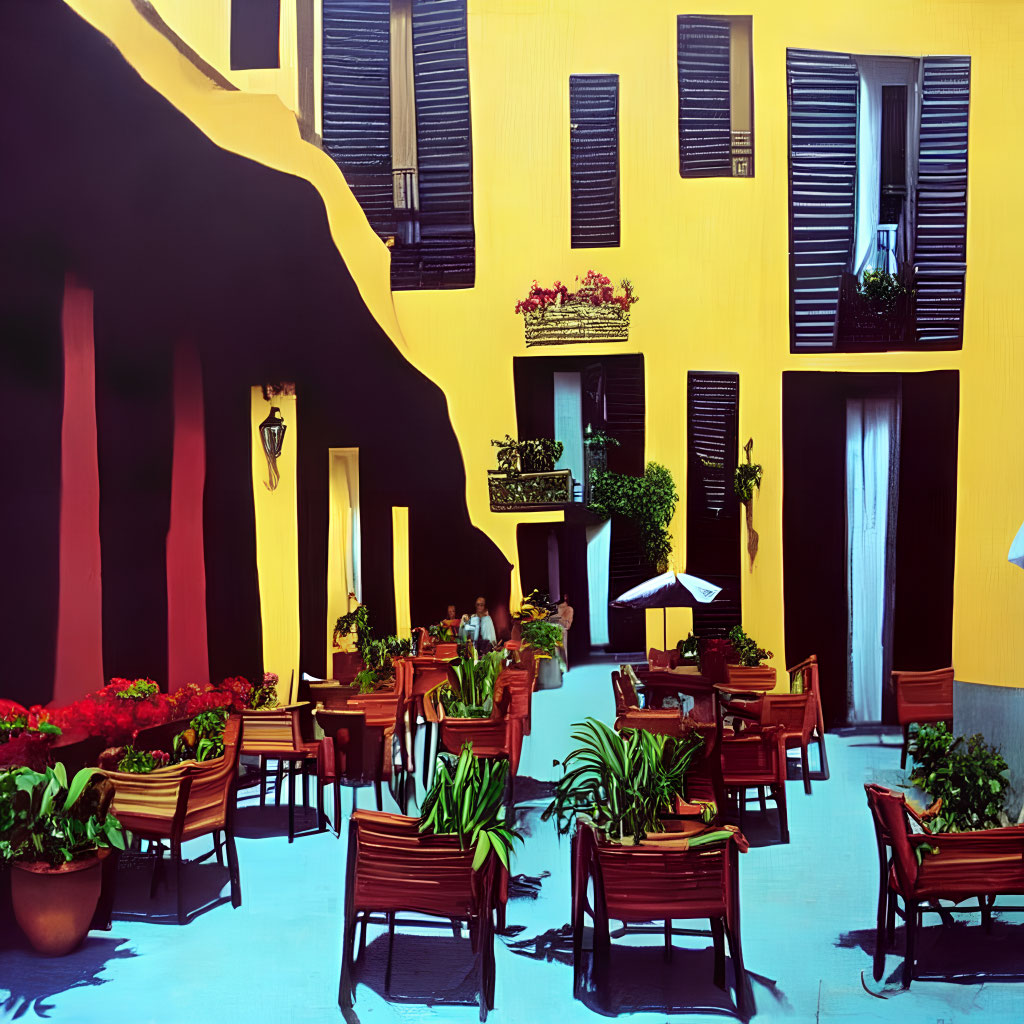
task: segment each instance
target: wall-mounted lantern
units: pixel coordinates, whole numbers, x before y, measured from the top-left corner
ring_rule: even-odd
[[[278,407],[274,406],[270,410],[268,417],[258,426],[268,466],[268,480],[264,485],[271,491],[275,490],[280,480],[280,476],[277,466],[277,460],[281,455],[286,427]]]

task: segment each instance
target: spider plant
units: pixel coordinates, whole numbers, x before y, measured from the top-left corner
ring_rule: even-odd
[[[698,731],[673,738],[639,729],[618,733],[600,720],[590,718],[574,725],[571,737],[578,745],[562,762],[564,773],[556,788],[554,798],[542,815],[542,820],[554,818],[558,834],[563,835],[570,831],[577,816],[585,816],[609,839],[621,841],[628,836],[640,843],[649,832],[662,832],[661,816],[669,810],[674,798],[683,796],[685,774],[704,741]],[[704,819],[709,821],[711,808],[705,807]]]
[[[472,869],[479,870],[492,849],[507,871],[514,839],[523,840],[519,831],[506,823],[506,811],[503,800],[509,765],[508,760],[484,760],[473,756],[471,743],[466,743],[457,759],[453,754],[443,753],[438,756],[434,780],[422,804],[419,831],[442,835],[457,835],[461,849],[472,843],[475,849]]]

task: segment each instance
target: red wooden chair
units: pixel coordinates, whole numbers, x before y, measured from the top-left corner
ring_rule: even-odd
[[[914,833],[910,830],[906,797],[879,786],[866,785],[868,802],[878,823],[877,830],[891,843],[892,861],[888,884],[893,895],[903,899],[906,941],[902,986],[909,989],[914,973],[916,937],[924,904],[941,900],[958,902],[978,896],[983,922],[987,923],[995,898],[1000,895],[1024,895],[1024,826],[959,833]],[[880,894],[874,969],[876,980],[880,979],[884,969],[886,914]],[[933,852],[919,849],[922,845],[930,846]]]
[[[648,656],[648,666],[650,670],[667,671],[678,667],[680,663],[680,657],[678,649],[673,649],[665,651],[653,648],[650,648]]]
[[[811,794],[808,748],[815,725],[815,704],[812,692],[801,694],[766,694],[760,704],[758,720],[762,727],[776,725],[782,728],[785,750],[799,745],[801,754],[801,764],[805,793]]]
[[[746,789],[756,788],[761,802],[761,809],[765,809],[765,790],[769,791],[776,803],[780,821],[780,838],[783,843],[789,843],[788,814],[786,800],[786,763],[783,728],[777,726],[767,726],[737,736],[729,731],[723,732],[720,746],[725,793],[736,792],[738,801],[741,827],[746,803]]]
[[[903,730],[903,742],[901,750],[901,768],[905,768],[909,739],[909,726],[913,723],[919,724],[945,722],[952,724],[953,716],[953,691],[954,671],[952,667],[926,672],[904,671],[892,671],[891,682],[896,698],[897,719]]]
[[[497,899],[499,866],[493,851],[479,871],[472,871],[473,847],[462,850],[457,837],[420,834],[416,818],[359,810],[351,816],[346,874],[342,961],[338,1003],[345,1011],[354,1004],[355,931],[358,924],[362,923],[361,954],[369,922],[388,924],[388,960],[385,975],[385,996],[390,994],[391,964],[397,912],[410,912],[467,924],[479,974],[479,1019],[485,1022],[488,1010],[493,1008],[494,984],[494,919]],[[374,913],[385,915],[383,922],[371,918]]]
[[[813,694],[815,720],[814,732],[812,738],[818,746],[820,772],[824,781],[829,779],[829,770],[825,745],[825,732],[822,707],[817,656],[812,654],[805,660],[787,670],[791,683],[791,692],[799,692],[793,689],[798,680],[804,692]]]
[[[715,950],[714,984],[725,989],[725,937],[729,942],[735,976],[737,1009],[744,1020],[755,1012],[752,990],[744,966],[741,942],[738,867],[738,853],[748,849],[744,836],[735,830],[726,841],[690,849],[688,835],[675,833],[650,834],[640,845],[608,844],[589,824],[579,826],[573,841],[573,908],[574,996],[578,996],[583,982],[583,939],[585,915],[589,912],[593,921],[595,977],[599,988],[605,985],[611,946],[608,920],[617,919],[625,925],[664,920],[665,956],[671,957],[672,920],[709,919]],[[589,884],[593,884],[593,905],[587,902]]]
[[[289,773],[288,842],[293,842],[295,834],[295,797],[297,777],[301,770],[303,781],[304,806],[309,807],[306,770],[307,765],[312,765],[315,771],[320,745],[313,737],[311,706],[307,701],[298,704],[261,711],[250,710],[242,712],[243,725],[241,754],[259,755],[261,768],[260,805],[265,805],[266,793],[267,763],[275,760],[280,765],[287,764]],[[325,818],[322,802],[322,789],[317,787],[320,800],[317,810],[319,831],[325,830]],[[279,772],[276,790],[279,803],[281,777]]]
[[[340,838],[342,813],[341,808],[341,786],[353,787],[353,806],[356,802],[355,790],[361,786],[382,781],[379,775],[380,760],[379,751],[366,727],[366,717],[363,711],[322,708],[315,712],[316,720],[324,733],[317,762],[318,786],[332,786],[334,796],[334,809],[333,822],[336,835]]]
[[[732,692],[741,693],[745,692],[764,693],[774,690],[777,680],[777,673],[775,668],[771,666],[749,666],[727,665],[725,671],[727,687],[732,688]]]
[[[155,893],[162,856],[162,841],[169,844],[175,877],[178,922],[183,925],[186,920],[181,873],[181,843],[210,834],[219,857],[221,833],[224,837],[229,869],[232,907],[238,908],[242,902],[233,823],[240,744],[239,731],[244,728],[239,716],[231,715],[225,727],[224,737],[225,753],[219,758],[203,762],[190,761],[144,774],[107,771],[103,773],[114,782],[115,792],[112,809],[123,826],[136,837],[147,840],[155,846],[157,857],[151,887],[151,896]]]

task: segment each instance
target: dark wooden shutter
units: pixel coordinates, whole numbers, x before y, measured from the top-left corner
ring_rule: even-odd
[[[731,176],[730,23],[726,18],[681,15],[677,18],[680,174],[685,177]]]
[[[570,75],[571,246],[575,248],[588,247],[615,247],[620,243],[618,132],[618,75]]]
[[[472,287],[475,277],[475,253],[471,125],[469,81],[466,0],[413,0],[413,49],[420,208],[421,242],[411,245],[397,245],[392,253],[392,285],[396,290],[423,287]]]
[[[738,455],[738,409],[739,379],[737,374],[689,373],[687,381],[687,440],[688,462],[687,485],[687,546],[686,571],[706,579],[723,588],[723,592],[710,604],[694,608],[694,631],[697,636],[724,636],[731,627],[741,622],[740,577],[740,505],[733,492],[733,481]]]
[[[280,0],[231,0],[230,49],[230,65],[233,70],[278,68],[280,64]]]
[[[916,294],[915,303],[915,336],[919,346],[938,347],[959,347],[962,343],[966,258],[967,178],[970,77],[970,58],[966,56],[924,57],[919,152],[916,240],[914,253]]]
[[[390,0],[323,0],[322,16],[323,122],[323,147],[339,166],[374,230],[383,236],[393,235],[395,230],[391,160],[390,113]]]
[[[605,405],[606,416],[604,430],[620,441],[620,446],[608,448],[608,463],[611,471],[628,475],[642,475],[645,470],[645,374],[643,357],[638,355],[605,357],[606,386]]]
[[[859,78],[856,64],[850,55],[787,49],[789,108],[790,274],[791,347],[793,351],[829,350],[835,347],[841,279],[851,260],[855,234],[856,157]]]

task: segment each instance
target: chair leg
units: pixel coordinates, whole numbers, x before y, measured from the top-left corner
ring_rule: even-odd
[[[221,832],[218,830],[214,830],[213,837],[214,850],[217,862],[220,867],[224,867],[224,857],[222,843]]]
[[[357,915],[353,915],[351,920],[346,919],[344,929],[341,973],[339,987],[339,1006],[345,1009],[351,1008],[354,1002],[355,987],[352,978],[354,940],[357,923]]]
[[[266,803],[267,785],[267,756],[260,754],[259,759],[260,785],[259,798],[259,803],[262,808]]]
[[[763,814],[767,812],[767,808],[765,790],[764,786],[757,786],[758,792],[760,810]]]
[[[875,981],[879,981],[884,971],[886,948],[886,927],[890,896],[886,877],[884,872],[880,880],[876,924],[876,941],[873,962],[873,976]]]
[[[387,960],[384,983],[384,990],[385,998],[390,998],[390,993],[393,956],[393,949],[395,929],[395,916],[394,912],[388,912],[387,916],[388,922],[388,949]]]
[[[665,919],[664,926],[664,958],[665,962],[670,962],[672,958],[672,919]]]
[[[830,776],[825,744],[824,732],[819,724],[816,741],[818,746],[820,773],[824,780],[828,780]]]
[[[281,791],[283,786],[284,776],[284,762],[278,758],[277,763],[275,789],[275,806],[280,806],[281,798]]]
[[[732,928],[726,923],[725,930],[733,963],[737,1008],[740,1017],[746,1019],[753,1015],[756,1011],[751,985],[745,969],[739,932],[738,928]]]
[[[361,927],[359,945],[358,951],[356,957],[357,960],[361,958],[365,951],[369,912],[364,912],[361,916]]]
[[[182,862],[180,841],[172,842],[172,857],[174,868],[177,906],[177,917],[179,925],[186,924],[186,917],[184,901],[184,895],[182,883]]]
[[[710,919],[711,930],[713,939],[715,960],[714,971],[714,984],[719,988],[724,990],[726,985],[725,964],[725,943],[723,922],[721,918],[716,917]]]
[[[293,760],[288,763],[289,783],[288,806],[288,842],[292,843],[294,839],[296,774],[296,764]]]
[[[112,848],[102,864],[101,894],[89,929],[105,930],[109,931],[112,926],[112,911],[116,886],[116,880],[120,856],[120,852]]]
[[[905,899],[905,917],[906,949],[902,977],[902,986],[905,990],[910,987],[914,972],[916,935],[919,917],[917,902]]]
[[[434,728],[433,722],[425,721],[423,728],[423,764],[422,779],[425,791],[429,788],[430,758],[431,734]]]
[[[314,785],[316,789],[317,799],[318,832],[322,832],[326,831],[327,825],[327,819],[325,811],[324,798],[324,784],[317,775],[314,779]]]
[[[462,935],[461,930],[461,923],[457,918],[452,918],[451,922],[453,937],[457,940],[461,940]]]
[[[992,918],[991,914],[992,904],[988,902],[988,897],[984,895],[978,896],[981,914],[981,919],[983,930],[987,933],[991,933],[992,927]]]
[[[909,725],[905,724],[903,727],[903,741],[901,749],[901,755],[900,768],[905,770],[908,751],[909,737]]]
[[[150,887],[150,899],[154,898],[157,890],[160,875],[162,874],[163,862],[163,850],[162,845],[158,842],[150,844],[154,859]]]
[[[236,909],[241,906],[240,876],[237,852],[233,828],[230,824],[224,831],[224,842],[229,870],[231,899],[232,906]]]
[[[334,826],[337,837],[340,839],[342,810],[341,809],[341,788],[340,779],[336,777],[334,783]]]
[[[782,843],[788,844],[790,840],[788,821],[788,813],[786,799],[786,792],[784,783],[771,788],[776,802],[779,813],[780,825],[780,838]]]
[[[801,760],[804,788],[805,793],[810,795],[812,791],[811,787],[809,763],[808,748],[807,743],[802,743],[801,748]]]
[[[299,768],[302,780],[303,808],[307,810],[310,808],[308,761],[304,760],[299,764]]]
[[[891,948],[895,940],[895,923],[897,907],[897,895],[889,890],[888,897],[888,903],[886,925],[886,948]]]
[[[375,793],[378,811],[383,811],[382,781],[378,779],[374,781]]]

